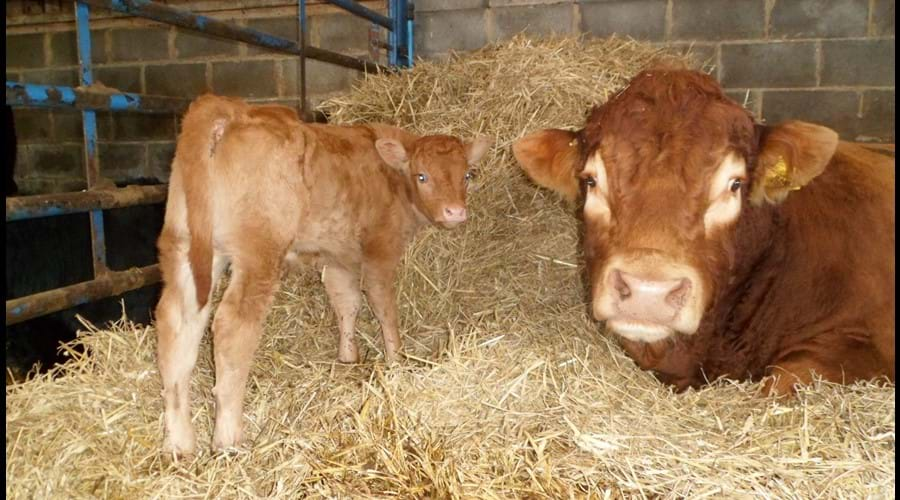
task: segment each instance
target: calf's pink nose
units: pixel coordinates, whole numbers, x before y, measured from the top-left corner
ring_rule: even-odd
[[[446,206],[444,209],[444,220],[448,222],[461,222],[465,221],[467,217],[466,208],[462,206]]]
[[[622,316],[636,320],[664,324],[670,323],[687,303],[691,289],[691,281],[685,278],[666,280],[651,280],[615,269],[611,273],[612,292],[616,309]]]

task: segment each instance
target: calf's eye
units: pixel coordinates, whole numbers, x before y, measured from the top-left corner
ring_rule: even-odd
[[[729,185],[728,187],[731,192],[735,193],[739,191],[741,189],[743,182],[741,179],[737,178],[729,180]]]
[[[417,177],[419,182],[422,183],[423,183],[427,182],[427,178],[428,179],[426,174],[420,173]]]
[[[593,176],[585,178],[585,183],[588,187],[592,188],[596,186],[597,183],[595,178]]]
[[[467,171],[465,175],[465,181],[467,182],[475,178],[475,176],[474,172],[470,171]]]

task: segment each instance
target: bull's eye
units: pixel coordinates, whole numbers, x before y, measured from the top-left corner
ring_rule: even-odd
[[[588,187],[592,188],[596,186],[597,185],[596,178],[592,176],[585,178],[585,183]]]
[[[475,177],[475,173],[471,170],[466,172],[465,177],[464,177],[466,182],[468,182],[474,179]]]
[[[731,192],[736,193],[741,189],[743,182],[740,178],[734,178],[729,181],[729,185],[728,187]]]
[[[417,178],[420,183],[424,183],[427,182],[428,178],[426,174],[422,173],[417,174]]]

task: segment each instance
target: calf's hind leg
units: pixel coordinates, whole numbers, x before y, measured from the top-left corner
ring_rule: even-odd
[[[212,291],[203,308],[197,304],[193,276],[187,259],[187,240],[180,241],[170,232],[164,232],[160,241],[160,263],[164,278],[164,288],[156,310],[156,327],[158,336],[157,357],[163,388],[165,431],[163,451],[180,455],[189,455],[195,453],[196,439],[191,421],[190,380],[192,371],[196,363],[200,343],[208,321]],[[215,256],[213,263],[212,284],[216,283],[226,264],[225,259]]]
[[[253,258],[235,257],[232,263],[232,279],[216,312],[213,324],[213,335],[216,376],[214,391],[216,399],[216,417],[213,444],[215,449],[220,450],[239,445],[242,439],[243,400],[250,367],[263,330],[263,324],[277,288],[283,252],[256,252],[243,254]]]

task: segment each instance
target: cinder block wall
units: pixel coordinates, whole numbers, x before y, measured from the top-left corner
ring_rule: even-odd
[[[441,58],[454,50],[469,51],[524,31],[535,34],[584,33],[599,36],[617,34],[693,50],[707,60],[731,96],[771,123],[794,117],[834,127],[845,140],[894,142],[894,0],[416,0],[416,53],[423,58]],[[125,91],[192,97],[206,90],[258,100],[298,104],[297,70],[294,58],[230,42],[215,40],[182,30],[125,18],[96,23],[94,54],[97,80]],[[47,192],[81,188],[81,121],[78,113],[22,110],[16,112],[21,158],[17,177],[27,192]],[[146,178],[166,180],[178,123],[174,117],[116,113],[100,115],[101,163],[104,175],[121,182]],[[50,23],[20,29],[7,18],[7,80],[77,85],[75,38],[70,26]],[[331,7],[316,6],[310,10],[311,45],[354,55],[367,54],[369,24]],[[246,0],[241,11],[215,16],[291,39],[297,38],[296,3]],[[313,105],[331,93],[343,91],[359,75],[354,71],[312,61],[308,65],[308,92]],[[366,5],[383,11],[384,2],[367,1]]]

